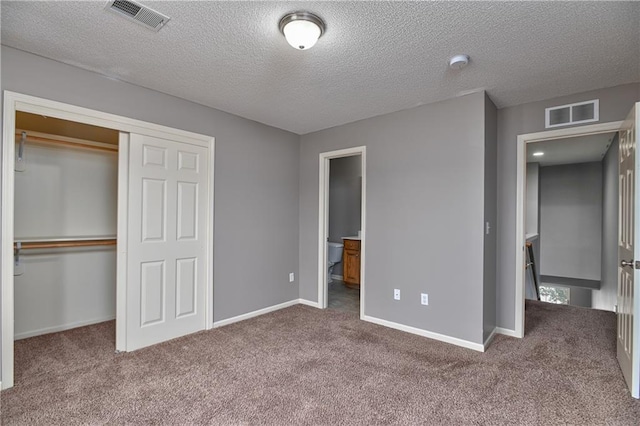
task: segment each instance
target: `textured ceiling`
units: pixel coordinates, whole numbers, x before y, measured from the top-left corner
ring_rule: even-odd
[[[542,166],[594,162],[601,161],[605,155],[615,134],[615,132],[581,137],[576,137],[533,143],[527,145],[527,162],[533,163],[538,162]],[[537,157],[533,156],[533,152],[544,152],[543,156]]]
[[[88,2],[2,2],[1,43],[193,101],[300,134],[441,100],[479,89],[486,89],[498,108],[598,88],[640,81],[640,3],[599,2],[443,2],[142,2],[173,18],[158,34],[103,10],[106,1]],[[298,51],[290,47],[277,29],[278,21],[285,13],[302,9],[314,12],[327,22],[327,31],[312,50]],[[458,52],[471,55],[471,64],[461,71],[448,70],[447,59]]]

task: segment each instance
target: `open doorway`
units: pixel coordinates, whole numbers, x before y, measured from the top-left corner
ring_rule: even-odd
[[[527,267],[525,278],[525,295],[527,299],[552,303],[615,311],[617,284],[618,182],[618,132],[612,132],[585,136],[563,138],[527,144],[526,191],[525,204],[526,220],[525,224]]]
[[[366,147],[357,147],[320,154],[319,176],[320,186],[319,213],[318,302],[319,308],[328,308],[358,314],[362,317],[364,312],[365,268],[366,174]]]
[[[327,256],[328,266],[327,280],[328,290],[327,308],[348,312],[359,313],[360,309],[360,262],[361,240],[361,208],[362,186],[362,164],[361,155],[329,159],[329,204]]]
[[[637,130],[640,126],[640,103],[635,103],[624,121],[604,123],[519,135],[517,139],[517,180],[516,237],[515,316],[514,337],[524,337],[525,326],[525,275],[532,275],[524,254],[535,254],[531,245],[527,246],[526,221],[527,146],[542,142],[607,134],[617,134],[617,192],[606,188],[609,181],[603,177],[603,182],[595,187],[595,193],[601,191],[602,201],[606,207],[617,216],[617,226],[612,225],[612,220],[607,220],[606,215],[602,210],[603,220],[600,237],[616,228],[617,246],[613,253],[609,249],[610,239],[605,236],[604,246],[600,245],[600,275],[608,279],[609,264],[615,261],[617,272],[615,315],[616,331],[616,356],[633,398],[640,398],[640,357],[638,351],[640,328],[640,292],[635,290],[640,279],[640,228],[640,210],[636,193],[640,185],[640,152],[637,148]],[[616,138],[612,137],[603,158],[608,165],[609,149],[615,146]],[[531,156],[543,157],[545,152],[539,149],[531,152]],[[609,298],[598,297],[597,303],[610,304]],[[560,205],[566,205],[573,195],[566,194]],[[563,301],[571,298],[571,294],[553,296]],[[615,196],[618,200],[617,211],[609,200]],[[545,229],[541,224],[540,231],[544,235]],[[616,157],[610,156],[609,161],[615,161]],[[544,269],[545,258],[541,257]],[[566,251],[560,256],[568,256]],[[575,266],[577,262],[568,262]],[[546,279],[540,274],[540,280]],[[568,226],[575,227],[575,222]]]

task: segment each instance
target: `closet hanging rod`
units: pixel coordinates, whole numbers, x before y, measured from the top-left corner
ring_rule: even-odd
[[[37,136],[27,133],[27,141],[43,144],[52,144],[65,146],[79,148],[84,148],[110,152],[118,152],[118,145],[109,146],[108,144],[97,143],[90,141],[79,140],[75,141],[58,139],[49,137]],[[15,133],[16,137],[22,137],[22,130]]]
[[[14,250],[36,249],[55,248],[80,247],[95,246],[108,246],[117,244],[117,239],[79,240],[57,241],[59,242],[45,241],[39,241],[17,242],[14,243]]]

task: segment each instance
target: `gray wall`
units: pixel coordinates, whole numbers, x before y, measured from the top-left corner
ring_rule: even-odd
[[[600,280],[601,253],[602,245],[602,167],[601,162],[584,163],[541,167],[540,172],[540,245],[541,265],[540,274],[554,276],[595,280]]]
[[[107,78],[101,75],[2,46],[2,89],[14,91],[212,136],[216,137],[215,188],[214,318],[217,321],[298,298],[298,284],[288,282],[288,272],[297,272],[298,258],[298,181],[299,139],[297,135],[148,89]]]
[[[618,257],[618,146],[618,136],[616,135],[602,162],[603,171],[602,212],[602,242],[601,285],[600,290],[593,290],[592,308],[613,311],[617,301]]]
[[[634,83],[536,102],[498,110],[498,271],[497,306],[497,326],[513,330],[515,326],[515,274],[516,236],[516,147],[517,135],[521,134],[544,131],[544,111],[546,107],[596,99],[600,99],[600,122],[624,120],[635,102],[640,100],[640,84]]]
[[[592,308],[592,295],[597,291],[578,287],[570,287],[570,299],[569,304],[572,306],[577,306],[587,308]]]
[[[357,235],[358,231],[361,230],[360,224],[361,220],[361,155],[330,159],[329,205],[329,241],[343,243],[342,237]],[[341,262],[334,267],[333,275],[342,275],[343,266]]]
[[[483,341],[491,334],[496,325],[496,265],[497,261],[496,254],[497,188],[497,109],[489,97],[485,95],[484,129],[485,151],[484,166],[484,221],[489,224],[489,233],[484,235],[484,266],[483,317]]]
[[[527,163],[526,172],[526,179],[525,218],[525,233],[526,235],[539,233],[539,201],[540,196],[539,187],[539,172],[540,168],[539,163]]]
[[[366,145],[366,177],[367,193],[366,252],[365,315],[374,317],[479,343],[483,336],[482,326],[484,218],[484,92],[470,95],[373,118],[301,136],[300,160],[300,297],[312,301],[317,301],[318,215],[318,159],[320,153],[343,148]],[[429,293],[429,306],[420,305],[420,292]],[[393,301],[393,288],[401,288],[402,300]],[[464,258],[464,268],[459,262]]]

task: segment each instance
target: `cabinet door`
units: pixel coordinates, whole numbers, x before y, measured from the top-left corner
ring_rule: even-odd
[[[344,281],[348,283],[359,284],[360,264],[359,251],[353,250],[345,250],[344,263],[343,267],[344,271]]]

